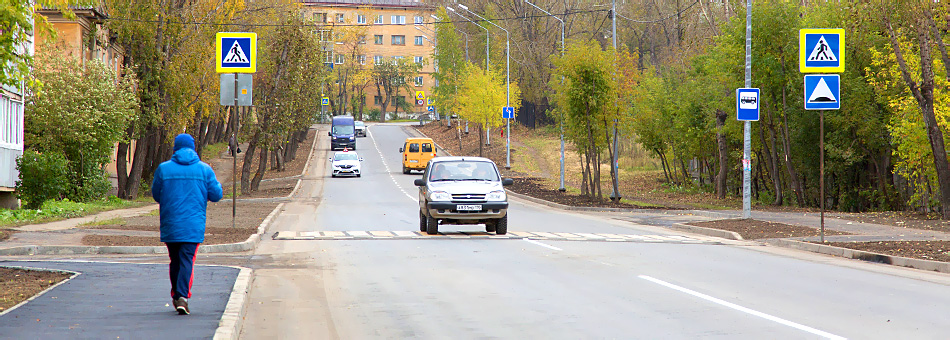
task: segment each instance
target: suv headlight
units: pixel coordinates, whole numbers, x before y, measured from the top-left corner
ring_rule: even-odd
[[[434,191],[429,194],[430,201],[449,201],[451,200],[451,196],[449,193],[442,191]]]
[[[493,191],[489,193],[485,196],[488,201],[506,201],[506,195],[505,191],[501,190],[497,190],[499,191]]]

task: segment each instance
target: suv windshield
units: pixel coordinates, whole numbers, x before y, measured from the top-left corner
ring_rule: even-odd
[[[435,163],[429,172],[428,181],[499,181],[499,176],[495,167],[492,163],[480,161],[449,161]]]
[[[335,135],[350,135],[354,133],[354,126],[352,125],[333,125],[332,128],[332,133]]]
[[[336,161],[345,160],[358,160],[358,157],[356,153],[348,152],[346,153],[336,153],[334,157],[335,162]]]

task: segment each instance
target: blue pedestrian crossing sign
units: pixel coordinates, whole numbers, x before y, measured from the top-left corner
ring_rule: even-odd
[[[805,73],[840,73],[844,72],[845,62],[845,34],[843,29],[800,29],[800,72]]]
[[[216,35],[216,73],[256,73],[256,33],[244,32],[218,32]]]
[[[515,119],[514,108],[509,106],[507,107],[503,107],[503,114],[502,118],[505,119]]]
[[[330,105],[329,102],[329,97],[322,97],[321,100],[321,105],[326,106]]]
[[[742,121],[759,121],[759,98],[760,90],[757,88],[739,88],[736,90],[737,120]]]
[[[825,74],[821,75],[804,75],[804,106],[806,110],[836,110],[840,109],[840,77],[836,74]]]

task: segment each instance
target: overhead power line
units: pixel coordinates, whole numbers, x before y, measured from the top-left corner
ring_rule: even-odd
[[[590,10],[576,11],[562,13],[551,15],[544,14],[530,15],[526,15],[511,17],[490,18],[475,20],[472,20],[476,22],[495,21],[520,20],[531,18],[541,18],[555,16],[569,16],[574,15],[609,11],[609,9],[594,9]],[[331,26],[336,27],[356,27],[363,26],[367,27],[380,26],[430,25],[448,23],[461,23],[468,22],[468,20],[444,20],[418,24],[380,24],[372,23],[364,24],[330,23],[320,24],[316,23],[304,25],[319,27]],[[298,26],[287,24],[256,24],[234,23],[225,23],[194,21],[164,20],[163,22],[173,24],[196,25],[227,26],[258,27],[279,27]],[[150,19],[124,18],[110,17],[105,20],[157,23],[160,20]]]
[[[697,0],[685,8],[677,12],[666,17],[660,19],[650,20],[642,20],[632,19],[625,16],[621,14],[617,13],[617,16],[632,22],[639,23],[655,23],[667,20],[672,18],[683,13],[699,3],[700,0]]]

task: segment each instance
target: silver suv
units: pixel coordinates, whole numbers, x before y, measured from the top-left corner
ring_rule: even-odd
[[[514,184],[511,178],[502,179],[495,163],[489,159],[478,157],[436,157],[431,160],[424,171],[423,178],[414,180],[414,184],[419,187],[420,229],[430,235],[438,234],[439,224],[469,225],[484,224],[487,232],[494,232],[499,235],[506,234],[508,227],[508,205],[506,192],[503,186]]]

